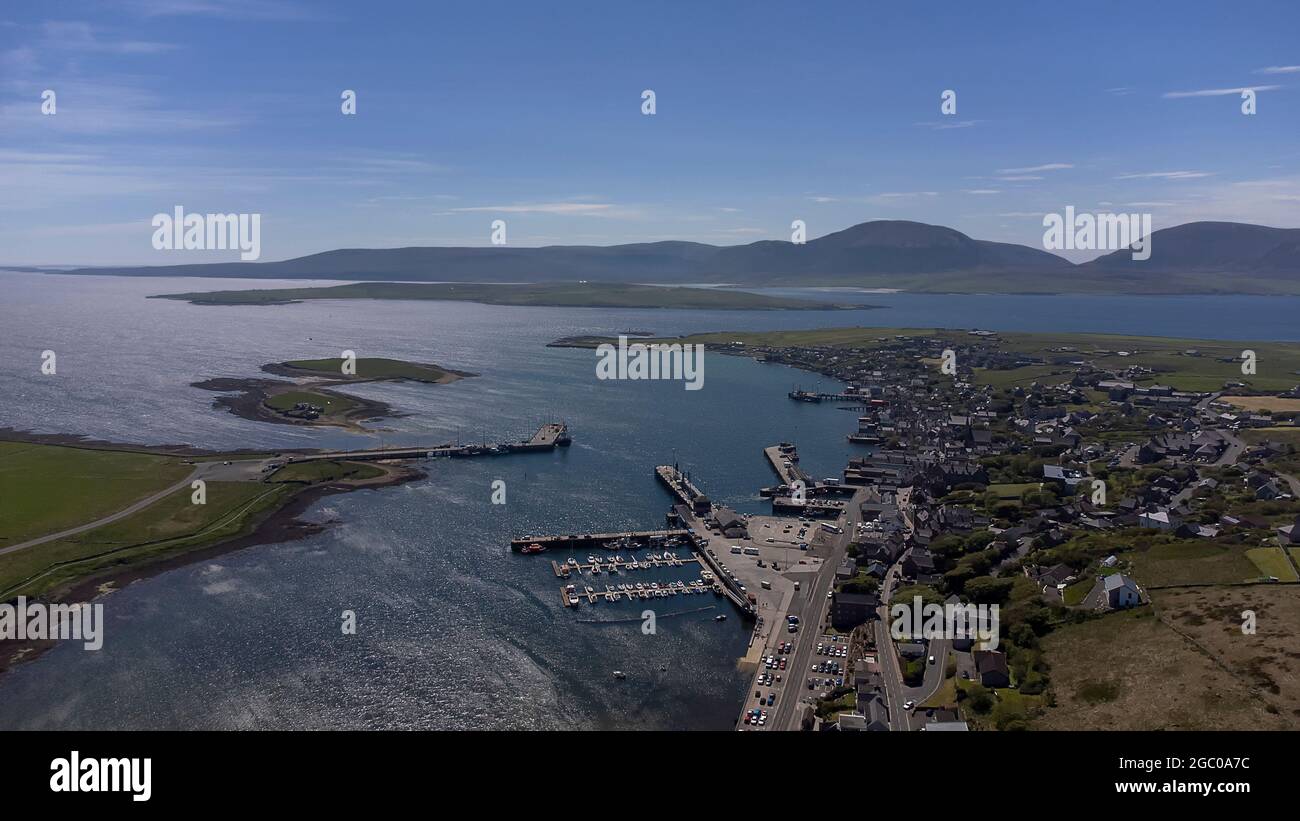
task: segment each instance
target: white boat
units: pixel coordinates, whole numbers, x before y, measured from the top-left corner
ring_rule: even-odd
[[[626,679],[626,674],[622,671],[617,670],[613,672],[613,676],[615,679],[622,680]]]

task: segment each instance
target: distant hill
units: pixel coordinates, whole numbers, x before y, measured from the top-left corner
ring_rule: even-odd
[[[1027,247],[975,240],[950,228],[903,221],[874,221],[798,244],[780,241],[762,241],[736,247],[672,241],[604,246],[551,246],[536,248],[484,247],[415,247],[391,249],[341,249],[279,262],[223,263],[117,268],[82,268],[68,273],[143,276],[181,276],[485,282],[597,280],[611,282],[728,282],[785,284],[785,277],[812,277],[824,282],[851,281],[860,275],[947,272],[1048,271],[1070,269],[1070,263],[1054,255]]]
[[[1078,267],[1082,269],[1099,271],[1142,270],[1153,272],[1286,272],[1300,275],[1300,229],[1282,229],[1242,223],[1204,221],[1154,231],[1151,236],[1151,258],[1144,261],[1133,260],[1129,250],[1116,251]]]
[[[414,247],[390,249],[341,249],[279,262],[198,264],[118,268],[84,268],[66,272],[74,274],[406,281],[495,282],[725,283],[753,286],[849,286],[895,288],[920,292],[1083,293],[1217,293],[1300,294],[1300,229],[1280,229],[1239,223],[1197,222],[1153,232],[1151,260],[1134,261],[1129,250],[1115,252],[1079,266],[1038,248],[974,239],[954,229],[910,221],[871,221],[795,245],[785,241],[761,241],[733,247],[674,241],[607,246],[487,247]]]

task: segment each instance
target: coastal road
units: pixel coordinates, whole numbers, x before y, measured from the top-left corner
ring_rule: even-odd
[[[263,469],[270,459],[231,461],[228,465],[221,462],[199,463],[186,478],[119,511],[91,522],[16,544],[0,548],[0,555],[8,554],[96,529],[128,517],[145,509],[178,491],[189,488],[193,481],[200,479],[207,481],[247,481],[261,479]]]
[[[788,672],[781,702],[777,704],[772,724],[775,730],[799,730],[802,700],[811,692],[806,688],[816,644],[822,633],[822,624],[826,620],[831,600],[826,597],[832,587],[836,572],[861,518],[860,505],[865,491],[858,490],[846,506],[846,517],[842,525],[843,533],[837,535],[830,541],[831,549],[811,582],[805,586],[791,603],[788,614],[800,617],[800,629],[795,635],[795,650],[789,655]]]

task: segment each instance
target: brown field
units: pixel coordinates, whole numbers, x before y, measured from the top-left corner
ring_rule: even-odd
[[[1222,401],[1250,411],[1266,410],[1271,411],[1300,411],[1300,399],[1271,396],[1221,396]]]
[[[1043,648],[1049,664],[1056,703],[1033,722],[1034,729],[1206,729],[1300,729],[1300,641],[1294,628],[1300,621],[1300,585],[1255,585],[1232,587],[1189,588],[1153,591],[1154,608],[1146,607],[1063,628],[1044,638]],[[1241,634],[1241,612],[1253,609],[1257,620],[1256,635]]]

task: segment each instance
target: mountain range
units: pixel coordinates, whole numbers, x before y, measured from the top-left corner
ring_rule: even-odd
[[[719,283],[766,287],[849,286],[930,292],[1069,293],[1221,293],[1300,294],[1300,230],[1227,222],[1195,222],[1152,232],[1150,260],[1138,261],[1126,249],[1077,265],[1046,251],[1021,245],[974,239],[950,228],[912,221],[869,221],[800,244],[766,240],[732,247],[677,241],[600,246],[494,247],[413,247],[386,249],[340,249],[278,262],[244,262],[132,267],[81,268],[62,273],[96,275],[231,277],[277,279],[337,279],[361,281],[538,282],[587,281],[634,283]]]

